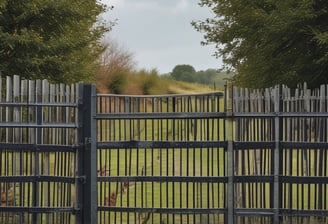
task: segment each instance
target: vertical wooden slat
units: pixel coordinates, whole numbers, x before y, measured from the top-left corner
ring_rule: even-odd
[[[15,103],[16,103],[20,102],[20,77],[16,75],[14,75],[13,78],[13,98],[12,102]],[[17,152],[13,152],[13,175],[19,175],[20,165],[19,153]],[[20,109],[22,109],[18,106],[15,106],[13,109],[13,122],[16,123],[20,123],[21,121],[21,116]],[[13,131],[14,129],[13,143],[21,143],[21,128],[14,128]]]
[[[50,154],[49,152],[46,152],[42,153],[42,161],[40,169],[43,171],[42,174],[47,176],[50,175]],[[41,182],[42,189],[40,193],[43,200],[41,202],[41,206],[50,206],[49,201],[49,182],[43,182],[42,184]],[[44,103],[49,103],[49,82],[46,80],[42,80],[42,95],[41,102]],[[51,144],[51,140],[50,135],[51,128],[43,128],[41,134],[42,132],[42,144]],[[51,107],[43,107],[42,111],[43,121],[41,122],[47,123],[51,122],[50,117]],[[49,222],[49,214],[43,214],[42,216],[43,220],[45,218],[46,222]]]
[[[28,83],[28,103],[35,103],[35,81],[31,80],[29,80]],[[36,111],[36,107],[34,106],[29,106],[28,109],[28,122],[32,123],[36,123],[36,119],[35,115]],[[32,144],[35,143],[36,133],[36,128],[29,128],[28,131],[28,143]]]
[[[303,137],[302,141],[307,142],[311,141],[311,118],[308,118],[304,119],[303,133]],[[310,101],[311,95],[311,90],[308,89],[304,89],[304,112],[310,113],[311,111],[311,99]],[[306,150],[303,150],[303,154],[304,160],[302,161],[303,165],[303,174],[304,176],[308,176],[309,174],[308,162],[307,154]],[[306,85],[304,85],[305,87],[306,88]]]
[[[36,94],[36,103],[40,104],[36,107],[36,115],[35,113],[36,119],[36,123],[39,127],[36,128],[36,135],[35,144],[37,145],[41,145],[42,143],[42,127],[41,127],[43,119],[42,107],[41,102],[42,104],[42,81],[40,80],[36,80],[36,86],[35,90]],[[40,206],[40,188],[39,183],[36,179],[33,183],[33,195],[32,202],[34,207],[36,207]],[[37,150],[34,153],[34,165],[35,163],[34,170],[34,176],[38,177],[40,174],[40,162],[39,157],[40,159],[40,154]],[[42,219],[41,214],[32,213],[32,222],[35,223],[40,222],[38,221]]]
[[[227,171],[228,179],[227,205],[228,209],[227,219],[228,223],[234,223],[234,205],[235,207],[234,198],[234,184],[233,180],[234,174],[234,159],[233,138],[233,121],[232,117],[228,119],[227,120],[225,133],[226,131],[226,139],[225,139],[228,143],[227,149],[228,169]],[[233,87],[231,82],[227,82],[227,86],[226,95],[227,93],[226,99],[227,103],[226,104],[227,108],[226,109],[227,116],[232,116],[233,114]]]
[[[20,97],[21,97],[20,102],[25,104],[26,103],[28,102],[28,80],[21,80],[21,84]],[[28,110],[27,106],[22,106],[21,109],[21,121],[25,123],[26,121],[27,123],[27,116],[28,118],[27,112],[28,114],[27,108]],[[26,143],[28,142],[27,135],[28,129],[26,128],[21,128],[21,139],[22,143]]]
[[[70,85],[66,85],[65,88],[65,98],[64,102],[68,104],[70,103]],[[66,123],[70,123],[71,121],[70,116],[71,118],[70,113],[70,107],[66,107],[65,110],[65,121]],[[66,129],[65,132],[65,137],[64,144],[68,145],[69,143],[70,145],[70,134],[71,130],[70,129]]]
[[[328,158],[324,159],[326,154],[324,149],[320,149],[319,154],[319,160],[317,165],[318,169],[318,176],[324,176],[325,172],[323,171],[325,168],[325,161]],[[327,129],[325,121],[325,119],[322,118],[318,119],[320,121],[317,128],[319,132],[318,136],[318,140],[321,142],[325,142],[327,139],[324,138],[324,134]],[[322,85],[320,86],[319,99],[319,112],[322,113],[326,112],[325,109],[325,94],[326,90],[325,89],[326,85]],[[324,184],[319,184],[318,189],[318,200],[317,209],[322,210],[323,208],[323,204],[325,196],[325,189]]]
[[[12,102],[12,97],[13,99],[12,93],[13,89],[12,82],[12,78],[8,76],[6,78],[6,102]],[[11,122],[12,120],[13,115],[12,112],[12,108],[8,106],[7,108],[6,106],[6,122]],[[8,143],[12,142],[12,128],[6,128],[6,142]]]
[[[273,195],[274,195],[273,199],[274,221],[274,223],[279,223],[280,193],[281,195],[280,188],[280,184],[279,180],[280,172],[280,145],[281,137],[280,139],[281,133],[281,120],[278,115],[281,111],[280,99],[281,95],[281,86],[278,86],[275,88],[274,101],[275,104],[274,111],[277,115],[275,118],[274,122],[275,128],[275,138],[274,161],[274,172]]]
[[[4,92],[3,85],[3,77],[1,75],[1,71],[0,73],[0,102],[1,104],[4,100],[3,99],[4,94],[5,96]],[[0,122],[5,122],[5,111],[3,107],[1,105],[0,110]],[[5,139],[2,139],[5,137],[6,133],[6,129],[1,127],[0,130],[0,141],[3,142],[4,142]],[[0,173],[1,175],[1,171]]]

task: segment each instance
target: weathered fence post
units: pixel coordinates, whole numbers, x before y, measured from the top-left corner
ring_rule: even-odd
[[[42,144],[42,122],[43,118],[42,111],[42,91],[41,86],[42,88],[42,84],[41,80],[36,80],[36,89],[35,87],[36,95],[36,101],[39,105],[36,108],[36,114],[35,112],[36,119],[36,123],[38,127],[35,130],[35,138],[34,142],[37,146]],[[33,207],[39,207],[39,194],[40,190],[39,186],[39,182],[37,180],[33,182],[33,204],[32,202]],[[34,176],[36,177],[40,176],[39,161],[39,152],[35,150],[34,155]],[[32,223],[37,223],[39,217],[37,213],[33,213],[32,218]]]
[[[274,159],[273,161],[274,168],[273,173],[274,177],[273,188],[273,206],[274,216],[273,218],[274,222],[272,223],[279,223],[279,212],[281,205],[281,182],[280,184],[281,165],[280,156],[282,136],[283,131],[282,128],[282,120],[281,113],[283,110],[282,91],[282,87],[283,86],[279,85],[275,88],[274,93],[274,108],[275,116],[274,121],[275,135],[275,146],[273,155]]]
[[[232,84],[231,82],[227,82],[226,91],[226,114],[227,116],[225,128],[225,133],[227,144],[227,165],[228,163],[227,172],[228,177],[227,196],[227,207],[228,211],[227,218],[227,223],[232,224],[234,223],[234,182],[233,178],[234,174],[234,161],[233,140],[233,117],[232,119],[233,111],[233,91]]]
[[[81,146],[77,154],[77,165],[76,196],[76,206],[80,213],[76,216],[76,224],[92,224],[97,223],[97,179],[96,172],[97,168],[96,135],[96,121],[94,120],[96,112],[96,90],[95,85],[79,83],[79,93],[78,118],[79,129],[78,132],[78,141],[80,146]]]

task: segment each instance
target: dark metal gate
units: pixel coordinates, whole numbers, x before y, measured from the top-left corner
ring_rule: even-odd
[[[224,131],[224,105],[223,92],[197,95],[136,96],[97,95],[97,111],[96,115],[98,136],[97,140],[98,208],[98,223],[226,223],[226,185],[227,181],[226,172],[226,147]]]

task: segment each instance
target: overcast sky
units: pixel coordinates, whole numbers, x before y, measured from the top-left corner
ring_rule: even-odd
[[[106,20],[113,20],[117,19],[117,24],[110,33],[111,38],[114,38],[119,44],[123,45],[126,49],[134,54],[138,68],[142,68],[149,69],[156,68],[161,74],[171,72],[175,65],[180,64],[190,64],[197,70],[205,70],[209,68],[220,68],[221,61],[212,56],[215,50],[214,46],[201,46],[200,42],[203,40],[203,35],[195,30],[190,24],[192,20],[202,20],[208,17],[212,17],[210,10],[207,8],[203,8],[198,5],[198,0],[103,0],[102,2],[108,5],[113,5],[115,9],[109,10],[105,17]]]

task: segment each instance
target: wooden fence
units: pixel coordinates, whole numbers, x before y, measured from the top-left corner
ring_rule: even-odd
[[[278,86],[261,90],[252,90],[240,88],[233,88],[234,142],[234,173],[236,181],[235,186],[235,204],[237,221],[255,221],[259,215],[263,215],[262,222],[267,221],[274,215],[274,223],[327,223],[328,195],[328,146],[327,142],[328,134],[327,130],[328,124],[328,85],[322,85],[319,89],[309,90],[305,84],[294,90],[290,89],[285,86]],[[249,217],[253,211],[257,217]]]
[[[77,111],[78,93],[77,85],[51,84],[46,80],[20,80],[20,76],[0,78],[0,184],[1,194],[0,223],[72,223],[75,219],[74,215],[75,191],[76,151],[73,147],[77,145]]]
[[[49,224],[84,223],[269,223],[328,223],[328,85],[323,85],[317,90],[308,90],[304,84],[295,90],[280,86],[259,90],[242,89],[229,85],[225,93],[215,93],[191,95],[142,96],[96,95],[95,85],[77,84],[71,85],[51,84],[46,80],[22,80],[17,76],[0,78],[0,186],[1,192],[0,223],[45,223]]]

